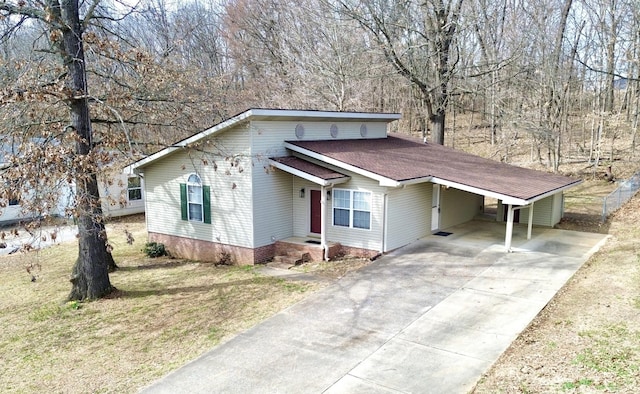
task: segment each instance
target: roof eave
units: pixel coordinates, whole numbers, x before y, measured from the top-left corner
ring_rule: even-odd
[[[384,113],[362,112],[345,112],[329,111],[307,110],[268,109],[252,109],[246,112],[251,112],[251,116],[258,118],[265,117],[276,117],[302,119],[325,119],[329,118],[339,120],[361,120],[382,121],[391,122],[401,118],[401,113]]]
[[[458,183],[435,177],[432,177],[431,182],[477,194],[498,199],[504,204],[513,205],[528,205],[552,195],[556,194],[582,183],[582,180],[578,180],[570,184],[554,189],[533,197],[525,199],[494,192],[487,190],[463,184]]]
[[[538,201],[547,197],[551,195],[559,193],[574,187],[584,182],[583,181],[582,179],[579,179],[574,182],[570,184],[564,186],[547,192],[527,200],[531,203],[534,202]]]
[[[270,165],[276,168],[311,182],[323,186],[330,186],[347,182],[352,178],[347,176],[336,178],[328,179],[324,179],[313,175],[284,164],[270,158],[269,160]]]
[[[431,182],[442,185],[448,187],[452,187],[461,190],[480,195],[493,198],[500,200],[505,204],[516,205],[525,205],[529,204],[528,200],[523,199],[514,197],[467,185],[447,180],[441,178],[433,177],[431,180]]]

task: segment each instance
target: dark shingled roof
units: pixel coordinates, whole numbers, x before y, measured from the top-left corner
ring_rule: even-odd
[[[298,170],[319,178],[325,180],[331,180],[344,178],[348,178],[348,176],[327,168],[293,156],[288,156],[284,157],[270,158],[272,160]]]
[[[399,182],[428,177],[433,177],[487,191],[524,200],[528,200],[549,192],[579,183],[581,181],[564,176],[524,168],[494,161],[436,144],[425,144],[419,140],[391,133],[388,138],[347,140],[299,141],[287,141],[288,143]]]

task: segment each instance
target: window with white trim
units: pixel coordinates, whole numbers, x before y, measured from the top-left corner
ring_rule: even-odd
[[[203,220],[203,194],[202,183],[200,177],[196,174],[191,174],[188,179],[187,186],[187,194],[188,216],[188,220],[202,222]]]
[[[332,193],[333,209],[333,225],[337,226],[353,228],[367,229],[371,229],[371,193],[361,191],[342,189],[333,189]]]
[[[142,199],[142,195],[141,178],[137,176],[132,177],[128,177],[127,182],[128,201],[138,201]]]

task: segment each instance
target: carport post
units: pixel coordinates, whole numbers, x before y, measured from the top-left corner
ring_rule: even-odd
[[[532,236],[532,231],[533,213],[534,205],[533,201],[530,205],[529,212],[528,225],[527,240],[530,240]]]
[[[514,212],[513,207],[510,203],[508,206],[507,204],[507,220],[506,229],[505,244],[506,252],[511,252],[511,245],[513,229]]]
[[[320,233],[321,237],[321,246],[324,252],[324,260],[327,261],[329,260],[329,252],[326,240],[326,211],[327,191],[324,185],[321,188],[321,229]]]

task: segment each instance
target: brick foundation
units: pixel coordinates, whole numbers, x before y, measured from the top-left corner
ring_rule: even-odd
[[[228,263],[236,265],[251,265],[267,261],[274,257],[275,245],[269,245],[253,249],[207,241],[157,233],[149,232],[149,241],[163,243],[171,255],[182,258],[201,261],[212,262],[218,262],[229,259]]]
[[[311,261],[322,261],[324,257],[322,248],[318,246],[290,243],[283,241],[279,241],[274,244],[264,246],[254,249],[176,236],[150,232],[148,241],[162,243],[172,256],[193,260],[209,262],[220,262],[224,260],[229,264],[240,265],[251,265],[265,262],[270,260],[277,255],[291,255],[309,253]],[[357,257],[370,258],[377,256],[380,252],[373,250],[350,247],[334,243],[329,248],[329,258],[332,259],[338,256],[348,255]]]
[[[346,256],[350,256],[366,258],[372,258],[379,255],[381,252],[374,250],[351,247],[341,245],[341,254]]]

